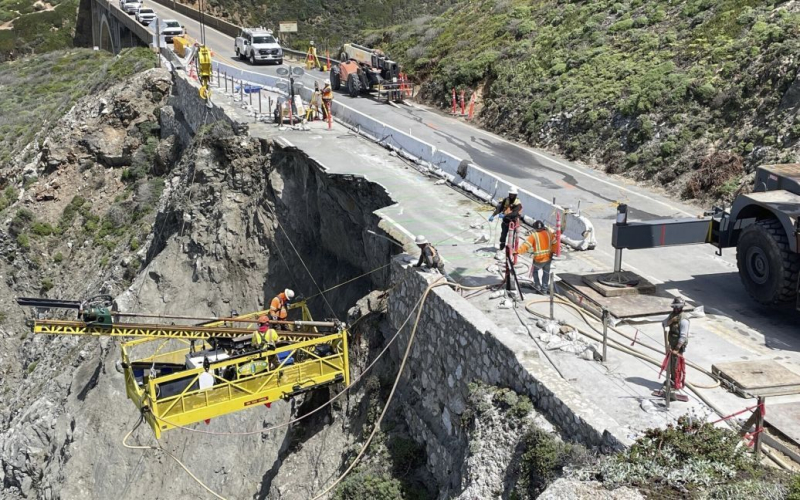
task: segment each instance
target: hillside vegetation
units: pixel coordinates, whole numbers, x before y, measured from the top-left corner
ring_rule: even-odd
[[[290,35],[286,41],[298,48],[306,49],[308,40],[315,40],[322,49],[329,47],[332,55],[345,42],[351,42],[353,36],[366,29],[383,27],[410,20],[423,13],[440,13],[450,6],[457,3],[457,0],[348,0],[329,2],[318,0],[295,0],[280,2],[269,2],[262,0],[247,0],[243,2],[230,0],[204,0],[203,4],[217,16],[227,18],[243,26],[265,26],[277,31],[279,21],[298,21],[298,33]],[[199,0],[182,1],[197,8]]]
[[[29,160],[35,149],[28,149],[26,154],[18,155],[40,132],[51,126],[82,97],[106,88],[120,79],[155,65],[155,58],[149,50],[142,48],[124,50],[118,59],[108,52],[88,49],[75,49],[68,51],[56,51],[37,56],[32,56],[0,65],[0,109],[4,110],[0,116],[0,165],[4,170],[2,178],[8,175],[8,166],[13,162],[21,164]]]
[[[41,1],[23,0],[0,0],[0,24],[8,23],[5,29],[0,30],[0,62],[18,57],[25,54],[46,52],[65,49],[73,47],[79,0],[53,0],[47,3]]]
[[[800,95],[800,84],[796,79],[800,49],[800,7],[794,2],[743,0],[602,0],[580,1],[552,0],[468,0],[459,2],[440,17],[425,16],[405,24],[366,33],[363,42],[382,47],[402,63],[422,85],[422,98],[446,107],[453,87],[479,92],[480,120],[484,126],[530,144],[558,150],[570,158],[602,164],[607,170],[668,185],[671,191],[689,197],[728,198],[749,181],[747,174],[761,163],[795,160],[800,136],[800,118],[796,117]]]

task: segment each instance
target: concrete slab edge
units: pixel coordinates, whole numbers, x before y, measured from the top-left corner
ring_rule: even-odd
[[[386,145],[397,151],[403,151],[416,161],[427,162],[434,168],[441,170],[452,184],[473,193],[491,194],[491,199],[485,201],[496,203],[504,197],[511,184],[476,164],[460,159],[449,153],[440,150],[436,147],[341,103],[334,100],[332,111],[337,120],[354,128],[360,133],[379,143]],[[578,250],[595,249],[596,241],[593,225],[587,218],[573,213],[526,190],[520,189],[519,196],[523,204],[527,222],[531,223],[535,219],[543,220],[552,227],[556,227],[556,212],[561,215],[563,242]],[[276,88],[277,82],[286,80],[280,78],[244,70],[220,63],[214,63],[216,71],[223,70],[229,75],[239,79]],[[304,87],[298,92],[309,101],[312,90]]]

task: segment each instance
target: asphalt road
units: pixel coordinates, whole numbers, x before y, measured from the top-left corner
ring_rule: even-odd
[[[458,157],[465,158],[532,192],[565,206],[577,208],[580,201],[581,212],[592,220],[597,233],[598,247],[596,251],[573,254],[574,258],[585,259],[598,270],[609,269],[613,266],[613,249],[610,244],[617,203],[628,203],[631,221],[671,217],[691,217],[702,213],[703,208],[672,200],[655,190],[637,185],[626,179],[610,176],[589,167],[513,142],[421,105],[390,105],[365,97],[351,98],[340,92],[335,98],[351,107],[422,139]],[[744,290],[736,270],[735,249],[727,250],[721,258],[711,246],[699,245],[626,252],[623,259],[624,266],[704,306],[706,311],[718,316],[715,333],[738,341],[754,342],[771,350],[799,353],[792,359],[800,365],[800,336],[796,324],[800,315],[789,308],[778,310],[756,305]],[[235,58],[232,38],[207,27],[206,44],[213,50],[215,60],[256,72],[275,75],[277,66],[252,66]],[[160,18],[180,20],[192,37],[199,37],[199,24],[163,6],[151,3]],[[327,74],[312,69],[303,79],[307,86],[325,79]],[[435,205],[436,200],[420,200]]]

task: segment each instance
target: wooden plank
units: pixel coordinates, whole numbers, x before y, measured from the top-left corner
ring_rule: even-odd
[[[735,391],[744,397],[770,396],[800,394],[800,376],[774,360],[751,360],[720,363],[712,365],[712,372],[722,378],[731,382]]]
[[[800,402],[787,403],[768,405],[766,415],[766,422],[782,434],[795,443],[800,443]]]

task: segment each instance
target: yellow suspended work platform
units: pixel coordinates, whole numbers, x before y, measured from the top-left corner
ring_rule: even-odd
[[[105,324],[93,321],[34,320],[31,327],[36,334],[126,337],[135,339],[121,344],[122,370],[125,378],[126,392],[159,439],[163,431],[219,417],[242,410],[256,408],[337,383],[349,386],[348,330],[342,322],[313,322],[305,302],[301,301],[288,307],[302,310],[302,320],[278,322],[272,324],[286,329],[276,331],[275,343],[256,346],[251,342],[258,317],[267,313],[263,311],[207,322],[201,325],[161,325],[110,321],[121,316],[149,316],[111,311],[81,310],[87,318],[102,318]],[[162,352],[171,343],[171,350]],[[22,299],[33,302],[37,299]]]

